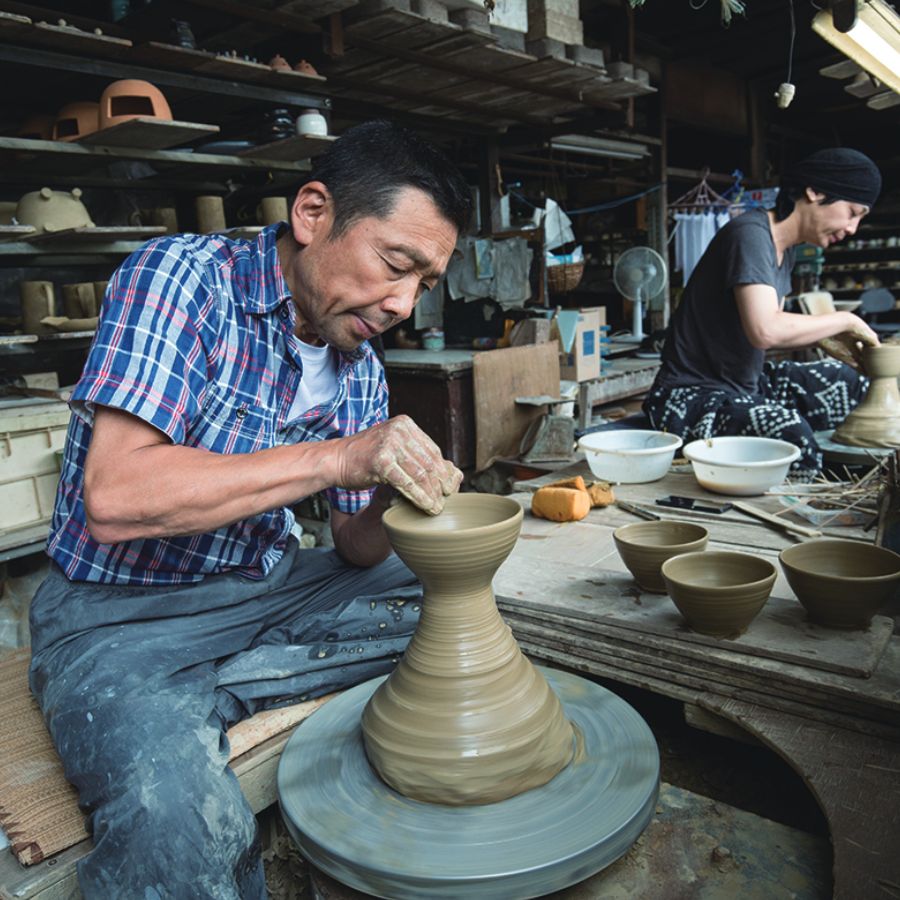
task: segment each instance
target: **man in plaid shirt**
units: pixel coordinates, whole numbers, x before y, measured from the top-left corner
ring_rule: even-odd
[[[93,345],[76,391],[48,547],[52,570],[32,602],[32,685],[70,779],[89,817],[96,850],[78,864],[81,890],[86,898],[265,898],[256,821],[228,764],[227,727],[262,709],[321,695],[390,671],[415,628],[421,587],[391,551],[380,518],[396,491],[432,514],[459,485],[462,475],[408,417],[389,418],[383,368],[366,342],[410,315],[420,295],[438,281],[470,216],[469,189],[457,170],[435,149],[400,127],[377,121],[350,130],[330,148],[292,202],[289,221],[265,228],[254,244],[215,236],[177,235],[150,242],[126,260],[111,280]],[[320,490],[328,495],[335,551],[301,550],[292,535],[292,504]]]

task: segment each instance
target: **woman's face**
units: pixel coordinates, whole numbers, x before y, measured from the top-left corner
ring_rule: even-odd
[[[826,249],[836,243],[855,233],[861,221],[869,213],[869,207],[863,204],[844,200],[838,200],[831,203],[824,203],[825,195],[808,189],[811,213],[806,241]]]

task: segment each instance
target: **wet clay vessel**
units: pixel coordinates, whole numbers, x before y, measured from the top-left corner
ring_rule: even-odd
[[[613,534],[616,547],[621,558],[642,589],[654,593],[666,593],[666,587],[661,574],[661,566],[664,561],[679,554],[705,550],[708,542],[708,530],[698,524],[669,521],[630,523],[616,529]]]
[[[862,367],[871,381],[866,396],[835,431],[832,440],[842,444],[865,447],[900,447],[900,394],[896,377],[900,374],[900,344],[883,344],[876,347],[865,347],[862,354]]]
[[[900,555],[885,548],[850,540],[821,539],[790,546],[778,555],[787,580],[811,621],[831,628],[860,629],[867,628],[876,612],[900,587]]]
[[[777,573],[774,565],[767,560],[747,554],[727,551],[708,551],[683,554],[668,560],[662,564],[661,570],[669,595],[693,631],[719,637],[736,637],[745,631],[764,605],[771,592]]]
[[[424,597],[420,622],[400,664],[369,700],[362,715],[362,732],[369,762],[387,784],[411,799],[447,805],[490,804],[547,783],[571,761],[575,748],[574,732],[557,697],[541,673],[525,658],[497,609],[490,581],[517,541],[523,515],[521,507],[511,498],[475,493],[451,496],[440,516],[432,517],[405,503],[387,510],[383,521],[393,548],[423,583]]]

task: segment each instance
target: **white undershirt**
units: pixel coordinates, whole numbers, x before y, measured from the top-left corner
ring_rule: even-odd
[[[336,352],[327,345],[321,347],[308,344],[302,341],[298,341],[303,367],[301,382],[292,403],[289,421],[293,421],[314,407],[327,403],[333,399],[338,390],[338,360]]]

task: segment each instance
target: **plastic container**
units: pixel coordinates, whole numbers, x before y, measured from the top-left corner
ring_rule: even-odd
[[[695,477],[700,485],[713,492],[740,496],[758,495],[784,482],[791,463],[800,456],[800,449],[788,442],[776,439],[752,436],[722,436],[690,442],[683,449],[683,455],[691,461]]]
[[[675,453],[682,444],[682,439],[675,435],[660,431],[633,429],[616,429],[587,434],[578,441],[578,449],[582,451],[594,476],[603,480],[618,483],[644,483],[662,479],[670,468]]]
[[[64,445],[70,414],[68,406],[63,402],[26,400],[0,401],[0,532],[50,522],[59,475],[58,452]]]

